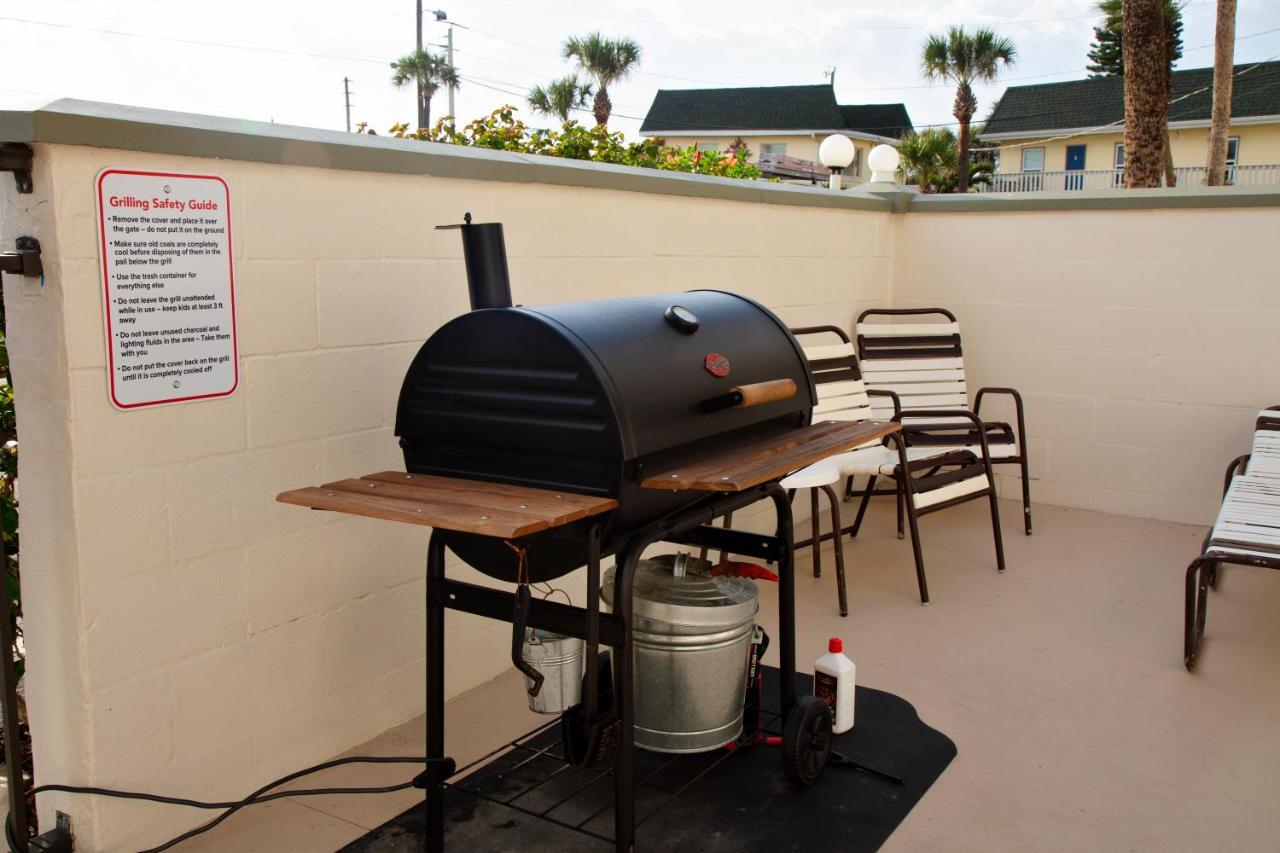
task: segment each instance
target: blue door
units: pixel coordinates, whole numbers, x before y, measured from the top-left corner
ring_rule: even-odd
[[[1065,190],[1081,190],[1084,186],[1084,175],[1086,155],[1086,145],[1069,145],[1066,150],[1066,169],[1068,173],[1077,172],[1082,174],[1067,174],[1065,178]]]

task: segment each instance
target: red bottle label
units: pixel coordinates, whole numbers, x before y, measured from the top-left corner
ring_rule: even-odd
[[[729,360],[726,356],[718,353],[709,353],[705,359],[704,366],[706,370],[716,377],[722,377],[727,376],[730,372],[731,368]]]
[[[814,695],[826,702],[835,714],[837,699],[837,680],[835,676],[821,672],[816,672],[814,678]]]

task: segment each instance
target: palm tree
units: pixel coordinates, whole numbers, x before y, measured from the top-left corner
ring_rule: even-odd
[[[1169,100],[1166,93],[1167,55],[1165,42],[1166,36],[1162,0],[1123,0],[1124,119],[1124,179],[1126,188],[1158,187],[1163,172],[1165,148],[1164,140]]]
[[[392,83],[398,89],[412,84],[418,87],[421,94],[418,105],[418,123],[420,129],[430,127],[430,100],[440,87],[456,87],[460,84],[457,70],[443,57],[421,49],[417,49],[392,63],[393,72]]]
[[[933,80],[954,82],[958,86],[952,112],[959,124],[959,157],[961,162],[968,163],[970,144],[970,123],[977,107],[977,101],[972,89],[973,82],[994,82],[1002,66],[1007,67],[1015,61],[1016,50],[1012,41],[987,28],[978,29],[971,35],[961,26],[952,26],[945,36],[930,35],[923,48],[922,63],[925,76]],[[961,192],[968,191],[968,169],[959,169],[957,189]]]
[[[582,84],[575,73],[551,82],[545,86],[535,86],[529,92],[527,100],[531,108],[540,114],[549,116],[554,115],[559,117],[562,122],[567,122],[571,111],[583,108],[592,94],[592,87],[588,84]]]
[[[596,85],[593,108],[593,113],[599,125],[607,125],[613,106],[608,96],[608,86],[625,79],[640,62],[641,50],[638,44],[630,38],[609,39],[603,37],[598,31],[581,37],[571,37],[563,44],[563,54],[566,59],[576,60],[579,69],[593,79]]]
[[[1215,34],[1215,50],[1211,123],[1206,171],[1206,184],[1210,186],[1223,185],[1226,181],[1226,159],[1228,143],[1228,129],[1231,110],[1233,75],[1236,5],[1236,0],[1217,0],[1217,16]]]
[[[1095,7],[1104,17],[1103,23],[1095,28],[1095,43],[1089,53],[1091,77],[1123,75],[1123,0],[1098,0]],[[1165,39],[1165,53],[1166,59],[1165,80],[1166,98],[1172,100],[1172,72],[1174,64],[1183,56],[1183,29],[1182,12],[1186,0],[1161,0]],[[1163,134],[1165,182],[1167,186],[1176,186],[1177,178],[1173,162],[1167,122]]]
[[[918,132],[908,133],[901,138],[898,148],[903,175],[906,183],[917,185],[922,193],[950,193],[959,191],[960,174],[965,174],[969,185],[991,183],[990,174],[993,166],[990,162],[970,163],[962,170],[957,137],[949,128],[929,128]]]
[[[901,139],[899,146],[900,166],[906,183],[918,185],[923,193],[934,193],[946,180],[946,176],[954,171],[958,156],[958,145],[956,135],[946,128],[928,128],[922,131],[905,134]]]

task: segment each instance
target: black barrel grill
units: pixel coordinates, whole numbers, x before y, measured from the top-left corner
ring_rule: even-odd
[[[444,848],[444,794],[456,769],[444,744],[445,610],[454,609],[513,623],[512,662],[524,670],[519,649],[526,625],[586,640],[584,699],[561,718],[564,757],[574,764],[598,765],[612,755],[615,850],[633,850],[636,824],[632,586],[642,552],[657,541],[717,549],[776,563],[779,577],[778,641],[782,716],[817,713],[812,702],[798,700],[795,687],[793,542],[789,498],[777,481],[789,471],[897,430],[891,423],[809,423],[816,390],[801,348],[782,321],[764,306],[734,293],[707,291],[529,307],[512,306],[501,224],[472,224],[469,213],[461,229],[473,310],[446,323],[425,342],[405,374],[395,419],[407,469],[284,492],[278,500],[303,506],[431,526],[427,560],[427,767],[419,781],[426,788],[427,850]],[[529,584],[561,576],[585,565],[588,601],[582,608],[529,597]],[[710,522],[761,500],[772,501],[777,523],[772,536],[716,527]],[[446,549],[490,577],[517,583],[514,594],[445,577]],[[612,613],[600,612],[601,557],[616,554]],[[601,644],[613,650],[611,680],[600,652]],[[745,747],[763,738],[759,728],[741,741]]]
[[[500,482],[616,498],[620,507],[605,520],[603,550],[608,555],[633,531],[706,495],[641,487],[647,475],[759,438],[783,434],[808,423],[816,392],[802,350],[783,322],[765,307],[741,295],[710,290],[533,307],[512,307],[500,224],[462,225],[473,310],[446,323],[425,343],[405,374],[395,424],[409,472]],[[540,581],[560,576],[585,564],[585,522],[555,529],[525,541],[530,579]],[[508,581],[516,578],[516,554],[490,537],[449,533],[447,544],[475,568]],[[789,396],[744,406],[730,389],[762,386],[795,389]]]

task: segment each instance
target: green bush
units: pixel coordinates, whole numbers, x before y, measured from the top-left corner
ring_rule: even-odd
[[[757,179],[761,177],[759,169],[749,161],[749,152],[744,145],[729,153],[668,146],[662,138],[648,138],[638,142],[627,142],[621,132],[610,132],[606,126],[583,126],[572,120],[565,122],[559,130],[531,129],[515,116],[516,108],[507,104],[485,117],[474,120],[460,130],[453,127],[451,117],[444,117],[431,128],[412,131],[403,123],[392,126],[388,131],[393,137],[531,154],[536,154],[611,164],[743,179]],[[368,133],[364,124],[357,129]]]
[[[16,487],[18,448],[12,386],[9,377],[9,366],[4,328],[4,311],[0,300],[0,524],[3,534],[6,563],[4,567],[5,594],[9,595],[12,606],[14,635],[18,642],[18,647],[8,652],[15,657],[17,677],[21,678],[24,671],[24,659],[21,636],[21,605],[18,554],[18,513]]]

